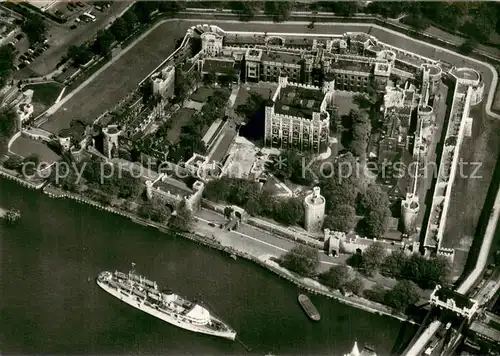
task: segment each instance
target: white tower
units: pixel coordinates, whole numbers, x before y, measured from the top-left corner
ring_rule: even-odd
[[[103,146],[104,154],[108,159],[112,158],[113,150],[118,151],[118,138],[122,132],[121,128],[117,125],[110,125],[105,128],[103,128],[103,132],[104,136],[103,141]]]
[[[312,193],[307,196],[304,201],[305,215],[305,229],[309,232],[317,232],[321,231],[324,219],[325,213],[325,198],[320,195],[320,187],[314,187]]]

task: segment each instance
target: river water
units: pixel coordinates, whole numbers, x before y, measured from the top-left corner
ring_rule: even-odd
[[[82,354],[243,355],[247,351],[238,343],[193,333],[177,328],[130,307],[101,290],[93,281],[99,271],[106,269],[128,270],[133,261],[138,271],[157,281],[161,287],[171,289],[189,298],[199,298],[205,301],[237,331],[243,343],[253,350],[249,354],[263,355],[271,351],[277,355],[341,355],[351,350],[354,341],[374,346],[379,355],[388,355],[411,337],[417,328],[393,319],[364,312],[318,296],[310,297],[323,317],[317,324],[309,321],[297,302],[298,288],[262,268],[242,259],[234,261],[225,255],[181,238],[174,237],[133,223],[126,219],[72,201],[52,199],[37,191],[28,190],[12,182],[0,178],[0,206],[20,208],[23,217],[15,226],[0,225],[0,343],[0,353],[5,354]]]

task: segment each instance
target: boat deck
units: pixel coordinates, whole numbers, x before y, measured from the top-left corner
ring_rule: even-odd
[[[319,321],[320,319],[320,315],[316,308],[312,303],[310,299],[305,295],[301,294],[300,296],[299,294],[298,300],[300,304],[306,313],[309,317],[310,318],[315,321]]]

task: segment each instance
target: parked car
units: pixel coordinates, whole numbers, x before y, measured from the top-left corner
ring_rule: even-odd
[[[28,60],[24,60],[23,63],[26,63],[24,64],[29,65],[31,62]]]
[[[20,40],[25,37],[24,36],[23,34],[18,34],[15,38],[15,39]]]
[[[82,2],[77,2],[76,5],[82,8],[86,7],[85,6]]]
[[[70,29],[75,29],[78,27],[74,24],[70,26]]]
[[[25,66],[26,68],[26,64],[23,62],[19,64],[18,67],[20,69],[24,68]]]
[[[74,7],[70,5],[72,5],[73,4],[69,4],[68,3],[67,8],[69,11],[74,11]]]

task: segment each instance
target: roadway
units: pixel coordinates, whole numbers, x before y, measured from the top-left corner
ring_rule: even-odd
[[[223,245],[233,247],[241,251],[245,251],[255,255],[270,255],[278,257],[289,251],[297,245],[293,240],[282,238],[242,222],[237,229],[232,231],[225,231],[217,228],[216,237]],[[210,210],[202,209],[196,214],[199,221],[206,223],[206,229],[201,224],[196,226],[201,228],[199,232],[205,233],[210,237],[214,228],[207,224],[212,223],[217,226],[228,222],[223,215]],[[341,259],[328,256],[319,250],[320,270],[325,270],[334,265],[341,263]]]

